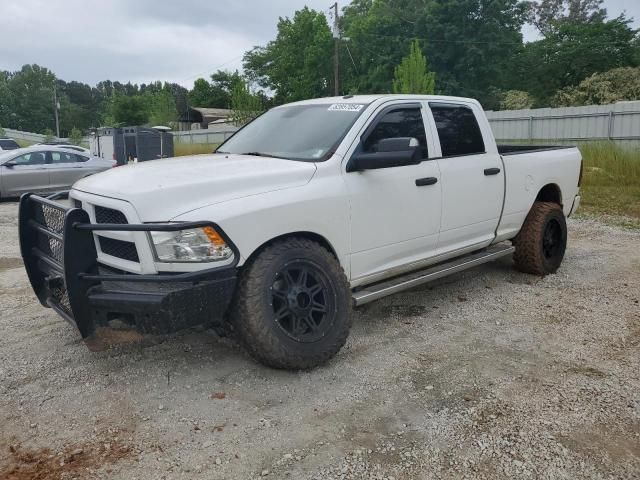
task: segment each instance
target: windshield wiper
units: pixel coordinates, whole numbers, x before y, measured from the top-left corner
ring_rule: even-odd
[[[270,158],[287,159],[289,158],[274,155],[266,153],[260,152],[245,152],[247,153],[243,153],[240,155],[254,156],[258,156]]]

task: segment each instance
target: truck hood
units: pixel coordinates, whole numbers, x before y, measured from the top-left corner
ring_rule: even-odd
[[[126,201],[132,204],[143,222],[167,221],[195,209],[248,196],[305,185],[310,181],[317,169],[313,163],[262,157],[226,154],[214,154],[158,160],[123,166],[81,180],[73,186],[75,190]]]

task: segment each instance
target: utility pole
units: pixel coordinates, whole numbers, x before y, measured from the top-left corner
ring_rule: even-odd
[[[59,140],[60,137],[59,120],[59,103],[57,97],[57,84],[55,79],[54,82],[54,110],[56,129],[56,136]]]
[[[336,1],[332,8],[334,8],[334,23],[333,34],[335,47],[334,58],[334,75],[335,95],[338,96],[340,95],[340,80],[339,69],[340,65],[339,54],[339,43],[340,39],[339,22],[339,15],[338,2]]]

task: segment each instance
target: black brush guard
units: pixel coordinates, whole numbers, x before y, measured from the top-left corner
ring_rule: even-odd
[[[42,305],[53,309],[66,320],[77,327],[89,346],[99,343],[93,341],[101,333],[110,328],[114,320],[142,334],[164,334],[202,324],[214,325],[221,321],[234,293],[239,252],[218,226],[210,222],[135,224],[91,224],[87,212],[79,208],[68,208],[48,198],[26,193],[21,199],[19,213],[19,235],[22,258],[32,287]],[[132,232],[173,231],[212,225],[234,252],[234,263],[229,266],[189,273],[141,275],[115,271],[99,265],[93,231],[127,231]]]

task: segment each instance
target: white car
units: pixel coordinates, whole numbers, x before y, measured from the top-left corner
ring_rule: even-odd
[[[0,137],[0,151],[4,151],[13,150],[20,148],[20,145],[13,139],[6,137]]]
[[[541,276],[556,272],[563,260],[567,239],[566,218],[578,207],[582,160],[579,151],[574,147],[497,146],[480,104],[472,99],[436,96],[378,95],[316,99],[274,108],[233,135],[213,155],[156,161],[123,167],[76,182],[70,194],[72,209],[34,195],[22,198],[20,232],[25,264],[38,298],[77,326],[90,346],[98,346],[115,319],[143,333],[165,333],[204,322],[233,333],[257,360],[276,368],[305,369],[324,363],[339,351],[349,335],[352,307],[512,253],[517,269]]]

